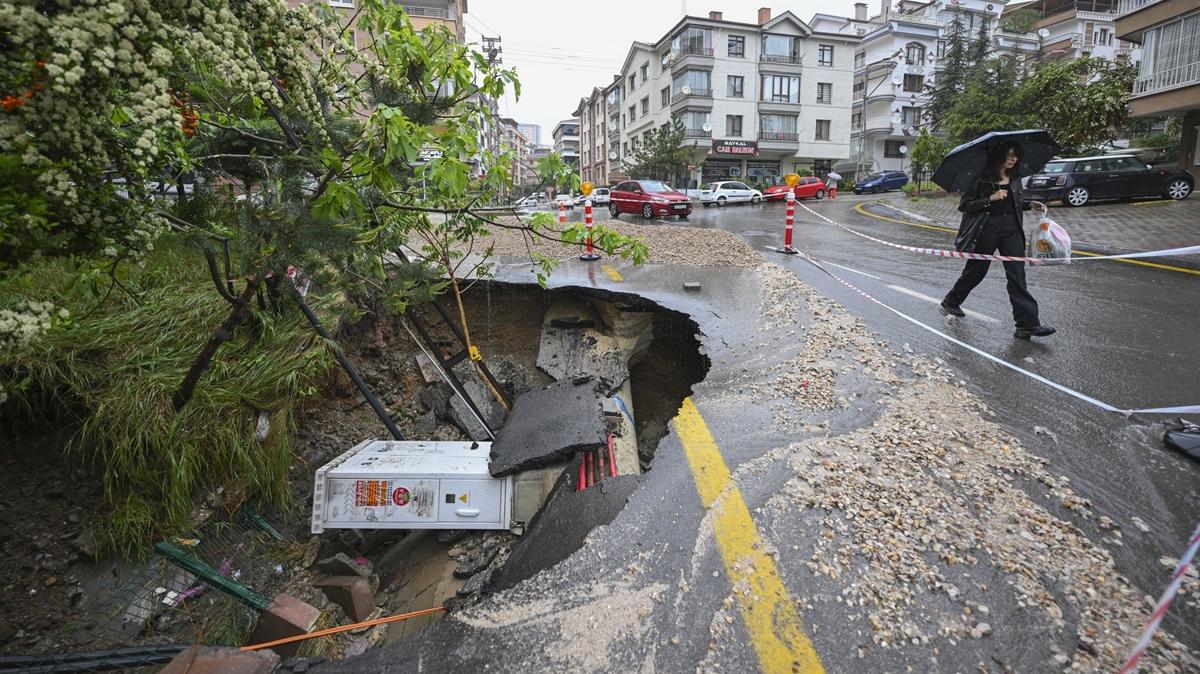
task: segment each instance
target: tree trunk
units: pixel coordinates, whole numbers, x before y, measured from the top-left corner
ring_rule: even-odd
[[[234,329],[246,319],[250,309],[250,301],[260,283],[252,278],[247,281],[246,287],[234,303],[231,313],[210,338],[196,358],[172,400],[175,411],[180,411],[191,398],[198,380],[208,368],[219,347],[231,337]]]

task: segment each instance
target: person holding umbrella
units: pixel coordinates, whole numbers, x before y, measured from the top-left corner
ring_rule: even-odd
[[[952,150],[935,173],[934,180],[949,190],[962,192],[959,208],[962,217],[956,243],[957,251],[1018,257],[1025,254],[1026,245],[1023,224],[1023,210],[1045,211],[1045,205],[1039,202],[1023,203],[1019,167],[1035,165],[1038,171],[1059,148],[1043,130],[989,134]],[[1053,335],[1057,329],[1040,324],[1038,303],[1027,288],[1024,262],[1003,262],[1007,280],[1007,289],[1016,327],[1014,336],[1023,339]],[[940,304],[943,315],[965,317],[960,305],[987,274],[991,262],[987,260],[968,260],[959,278]],[[1032,160],[1024,150],[1036,146],[1038,157]],[[1019,137],[1028,143],[1018,142]]]

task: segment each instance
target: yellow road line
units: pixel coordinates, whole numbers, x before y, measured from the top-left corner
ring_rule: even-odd
[[[615,282],[622,282],[624,277],[612,266],[608,264],[604,264],[600,267],[605,273],[607,275]]]
[[[1171,271],[1191,275],[1200,276],[1200,270],[1152,262],[1136,259],[1116,259],[1108,261],[1129,264],[1162,270]],[[927,229],[952,233],[957,233],[956,229],[921,224],[871,213],[863,208],[864,204],[856,204],[854,211],[862,215],[881,220]],[[1099,257],[1103,254],[1076,250],[1072,250],[1073,255],[1088,257]],[[1160,203],[1158,202],[1145,202],[1149,203]]]
[[[809,638],[804,634],[795,604],[790,598],[773,560],[767,553],[746,505],[714,440],[694,403],[686,398],[674,423],[689,464],[702,504],[715,513],[714,534],[738,602],[762,671],[771,674],[823,674],[825,670]],[[750,592],[737,591],[745,586]]]

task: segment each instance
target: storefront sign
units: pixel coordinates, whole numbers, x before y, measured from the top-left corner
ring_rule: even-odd
[[[755,156],[758,154],[757,145],[755,141],[733,140],[714,140],[712,144],[712,153],[715,155],[732,155]]]

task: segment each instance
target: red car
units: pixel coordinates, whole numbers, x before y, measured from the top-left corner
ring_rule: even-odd
[[[810,198],[823,199],[826,195],[825,183],[821,178],[809,176],[800,178],[795,188],[795,199],[806,199]],[[781,184],[768,187],[764,192],[764,200],[780,200],[785,199],[788,188],[786,184]]]
[[[622,181],[612,188],[610,193],[609,210],[612,217],[616,218],[622,213],[638,213],[648,219],[658,216],[666,216],[673,215],[685,218],[692,213],[692,203],[687,195],[675,190],[661,181],[651,180]]]

